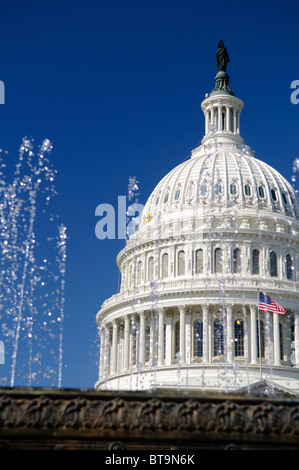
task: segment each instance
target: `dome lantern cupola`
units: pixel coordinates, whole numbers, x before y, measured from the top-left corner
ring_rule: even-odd
[[[205,135],[201,143],[210,145],[222,143],[223,144],[227,143],[231,144],[233,140],[237,144],[242,145],[244,141],[240,135],[240,114],[244,105],[242,101],[236,97],[234,93],[229,86],[229,76],[226,71],[227,64],[229,61],[229,57],[222,40],[219,41],[216,56],[218,71],[215,78],[215,88],[211,93],[206,95],[206,99],[201,104],[205,117]]]

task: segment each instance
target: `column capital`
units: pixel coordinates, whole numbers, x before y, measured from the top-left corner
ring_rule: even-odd
[[[182,313],[186,313],[187,307],[186,305],[180,305],[179,307],[178,305],[179,312]]]

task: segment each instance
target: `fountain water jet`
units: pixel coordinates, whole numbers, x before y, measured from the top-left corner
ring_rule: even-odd
[[[58,216],[51,213],[50,203],[56,194],[54,183],[57,171],[53,169],[48,157],[53,147],[48,139],[44,139],[36,154],[32,139],[24,138],[19,150],[19,154],[14,171],[3,156],[0,161],[0,217],[1,223],[0,240],[1,260],[0,283],[0,304],[1,338],[5,346],[5,364],[2,368],[1,384],[5,385],[8,381],[13,388],[18,379],[22,385],[49,384],[54,385],[53,379],[60,388],[62,372],[64,288],[66,255],[66,229],[61,223],[57,231],[56,223]],[[57,368],[54,362],[58,362]],[[53,378],[58,376],[58,380]]]

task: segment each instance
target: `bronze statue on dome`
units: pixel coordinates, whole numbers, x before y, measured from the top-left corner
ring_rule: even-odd
[[[225,48],[223,40],[220,40],[218,44],[218,46],[216,54],[216,62],[218,69],[218,71],[226,71],[227,65],[229,61],[229,56],[227,52],[227,49]]]

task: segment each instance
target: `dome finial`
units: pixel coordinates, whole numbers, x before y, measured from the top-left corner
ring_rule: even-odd
[[[216,64],[218,68],[218,72],[215,78],[215,89],[211,93],[211,95],[218,94],[228,94],[234,96],[234,92],[230,89],[229,84],[229,76],[226,72],[228,62],[230,62],[228,53],[223,41],[224,40],[219,40],[216,55]]]

